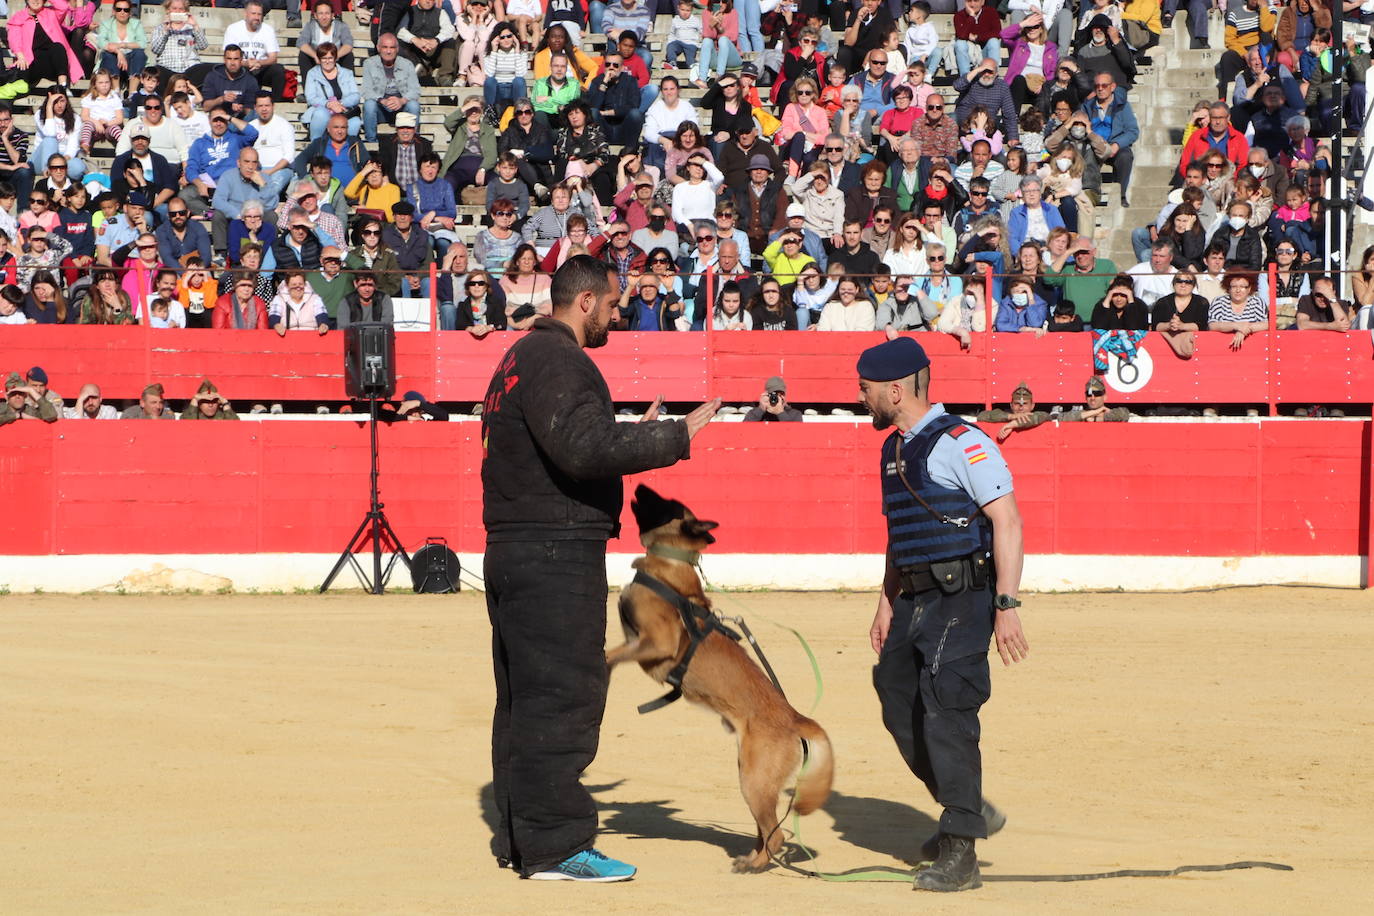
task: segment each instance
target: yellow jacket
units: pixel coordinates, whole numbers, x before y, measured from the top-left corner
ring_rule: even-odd
[[[1157,35],[1162,34],[1161,10],[1160,0],[1127,0],[1121,12],[1122,21],[1139,21],[1151,32]]]
[[[392,221],[392,207],[401,200],[402,195],[399,187],[387,179],[380,188],[374,189],[364,183],[365,173],[360,170],[345,188],[345,198],[358,209],[375,209],[384,212],[386,222]]]
[[[1225,28],[1225,47],[1244,57],[1249,49],[1258,45],[1261,33],[1274,34],[1278,17],[1266,6],[1262,5],[1258,11],[1259,19],[1259,30],[1242,34],[1238,33],[1229,16]]]
[[[570,50],[574,53],[578,65],[582,67],[586,74],[581,80],[584,90],[589,89],[593,80],[599,72],[601,64],[600,60],[587,54],[579,48]],[[547,78],[550,74],[550,59],[553,53],[546,47],[535,55],[533,63],[533,73],[535,79]],[[568,72],[571,77],[576,78],[576,70],[571,65]]]
[[[769,244],[761,254],[767,264],[772,275],[780,285],[785,285],[795,283],[801,270],[805,268],[807,264],[815,264],[815,259],[799,250],[798,256],[790,259],[782,250],[782,236],[775,240]]]

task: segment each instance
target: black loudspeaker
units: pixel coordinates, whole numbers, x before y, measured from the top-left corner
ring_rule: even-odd
[[[460,563],[455,553],[447,546],[446,539],[439,537],[428,537],[425,545],[411,557],[411,571],[414,591],[418,593],[450,593],[459,591]]]
[[[393,325],[375,322],[351,324],[345,330],[345,375],[347,396],[357,399],[386,399],[393,396],[396,386],[395,349],[395,331]]]

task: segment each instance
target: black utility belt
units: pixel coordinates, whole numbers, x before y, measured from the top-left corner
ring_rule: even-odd
[[[992,565],[990,556],[979,554],[898,569],[900,593],[908,596],[937,589],[945,594],[954,595],[970,589],[983,589],[988,587],[992,580]]]

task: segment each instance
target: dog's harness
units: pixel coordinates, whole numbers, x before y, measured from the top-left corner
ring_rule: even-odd
[[[673,703],[682,697],[682,684],[695,653],[714,630],[737,642],[746,638],[775,687],[783,694],[780,683],[752,633],[742,619],[737,617],[731,621],[741,628],[743,635],[728,626],[722,618],[709,609],[692,601],[660,580],[641,570],[637,572],[631,584],[643,586],[678,610],[690,641],[682,659],[664,678],[673,688],[660,698],[637,707],[640,714],[651,712]],[[666,546],[650,547],[649,552],[695,565],[700,554]]]

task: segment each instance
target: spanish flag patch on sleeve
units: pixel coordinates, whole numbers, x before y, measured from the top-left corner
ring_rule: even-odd
[[[989,456],[983,448],[982,444],[974,444],[964,449],[964,453],[967,461],[971,465],[987,459]]]

